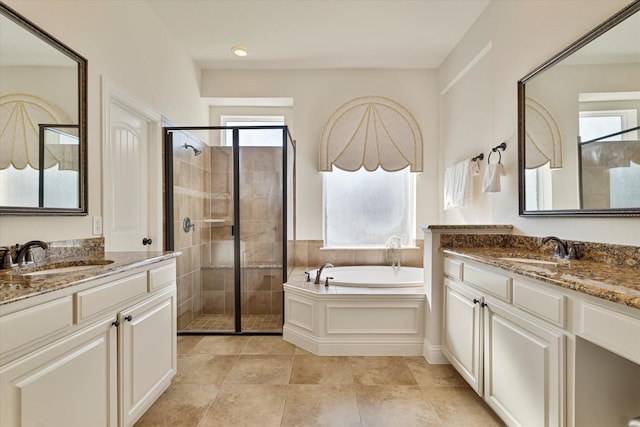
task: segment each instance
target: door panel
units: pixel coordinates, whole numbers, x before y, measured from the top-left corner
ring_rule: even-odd
[[[143,239],[149,235],[148,214],[148,124],[144,118],[112,101],[110,105],[110,137],[108,143],[108,169],[104,175],[108,181],[105,221],[108,249],[113,251],[144,250],[149,247],[142,244]]]

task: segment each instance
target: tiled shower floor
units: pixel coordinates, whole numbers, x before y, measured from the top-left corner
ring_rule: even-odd
[[[233,314],[201,314],[185,327],[182,331],[210,331],[214,332],[235,331],[235,320]],[[282,333],[283,318],[282,314],[265,314],[263,315],[243,315],[241,321],[243,332],[257,332]]]

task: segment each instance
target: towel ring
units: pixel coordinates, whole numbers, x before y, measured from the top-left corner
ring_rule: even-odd
[[[506,148],[506,142],[502,142],[502,143],[495,147],[490,150],[488,157],[488,164],[490,164],[490,159],[493,152],[498,152],[499,156],[498,164],[499,163],[501,163],[501,151],[504,151]]]

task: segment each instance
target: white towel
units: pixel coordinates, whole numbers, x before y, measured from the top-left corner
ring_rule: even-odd
[[[473,182],[472,177],[480,172],[477,163],[467,160],[445,168],[444,183],[444,209],[450,209],[460,207],[464,207],[470,205],[473,199]]]
[[[495,164],[488,164],[486,168],[483,180],[482,191],[483,193],[490,192],[501,192],[501,176],[505,176],[506,173],[504,167],[500,162]]]

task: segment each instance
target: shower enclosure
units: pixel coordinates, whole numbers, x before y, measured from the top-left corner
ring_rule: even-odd
[[[278,334],[282,332],[283,318],[283,283],[294,267],[295,235],[295,187],[295,144],[286,126],[244,126],[240,127],[164,127],[165,170],[165,249],[183,252],[178,262],[178,330],[182,333],[226,333],[230,334],[253,333]]]

